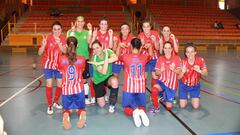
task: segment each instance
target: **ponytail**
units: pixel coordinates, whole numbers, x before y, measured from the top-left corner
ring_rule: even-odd
[[[77,40],[75,37],[70,37],[67,39],[67,43],[68,47],[67,50],[67,54],[70,66],[71,65],[72,65],[76,62],[77,58],[76,60],[76,54]]]

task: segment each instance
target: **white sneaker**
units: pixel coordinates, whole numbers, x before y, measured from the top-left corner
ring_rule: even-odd
[[[95,104],[96,103],[96,99],[93,97],[92,96],[90,100],[91,104]]]
[[[109,107],[109,113],[114,113],[115,111],[115,106],[111,105]]]
[[[143,125],[147,127],[148,127],[150,122],[149,123],[149,119],[145,112],[143,110],[139,109],[139,113],[142,120]]]
[[[89,99],[87,98],[85,98],[85,103],[86,105],[90,105],[91,103]]]
[[[57,103],[53,103],[53,107],[57,108],[58,109],[62,109],[64,107],[62,105]]]
[[[109,97],[107,96],[104,97],[106,103],[110,102],[109,101]]]
[[[53,113],[53,107],[52,106],[48,106],[47,110],[47,114],[52,115]]]
[[[141,121],[139,111],[139,109],[135,109],[133,112],[133,117],[134,123],[136,127],[140,127],[141,125]]]

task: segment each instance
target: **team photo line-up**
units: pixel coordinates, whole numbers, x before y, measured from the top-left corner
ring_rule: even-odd
[[[181,59],[178,54],[179,50],[179,46],[178,39],[171,32],[169,26],[164,26],[161,31],[161,34],[154,30],[149,20],[142,21],[142,30],[136,38],[130,30],[130,26],[126,23],[122,23],[120,27],[120,31],[115,35],[112,30],[108,28],[108,22],[107,18],[103,17],[99,19],[99,27],[93,27],[90,22],[86,24],[87,29],[85,29],[85,22],[83,16],[77,16],[75,22],[71,22],[71,28],[65,36],[62,32],[62,25],[56,20],[52,25],[52,33],[43,37],[42,44],[37,53],[42,57],[42,63],[44,75],[46,82],[46,97],[48,105],[46,113],[50,115],[54,113],[54,109],[63,109],[62,121],[64,129],[71,129],[71,122],[70,118],[74,110],[78,116],[77,127],[82,128],[85,126],[87,114],[84,106],[96,103],[100,108],[104,107],[106,103],[109,103],[109,113],[114,113],[118,97],[119,87],[119,74],[123,69],[124,75],[122,90],[122,105],[124,114],[133,118],[133,121],[136,127],[145,126],[149,126],[150,122],[147,114],[154,115],[160,111],[159,102],[165,103],[166,109],[171,110],[176,93],[178,90],[179,102],[180,108],[186,108],[189,98],[193,108],[197,109],[200,105],[200,77],[208,75],[207,67],[204,58],[197,55],[197,51],[195,45],[191,43],[185,45],[184,52],[184,58]],[[146,114],[146,86],[148,73],[151,72],[151,91],[150,100],[153,106]],[[57,84],[55,92],[53,92],[53,79]],[[62,105],[58,103],[61,95],[62,97]],[[106,93],[109,88],[109,97]]]

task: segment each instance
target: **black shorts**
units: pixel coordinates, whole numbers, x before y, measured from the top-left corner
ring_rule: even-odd
[[[90,77],[89,68],[89,63],[88,62],[89,60],[87,59],[86,61],[86,65],[82,75],[83,79],[88,79]]]
[[[109,77],[100,83],[96,84],[94,82],[93,85],[95,93],[95,98],[99,98],[104,96],[106,93],[106,88],[107,86],[110,90],[111,88],[112,87],[108,85],[108,81],[111,76],[109,76]]]

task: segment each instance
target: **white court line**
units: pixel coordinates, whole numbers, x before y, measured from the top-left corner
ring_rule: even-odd
[[[22,92],[31,85],[44,76],[43,74],[41,75],[37,78],[28,84],[16,93],[2,103],[0,104],[0,108],[1,107],[15,97]]]

